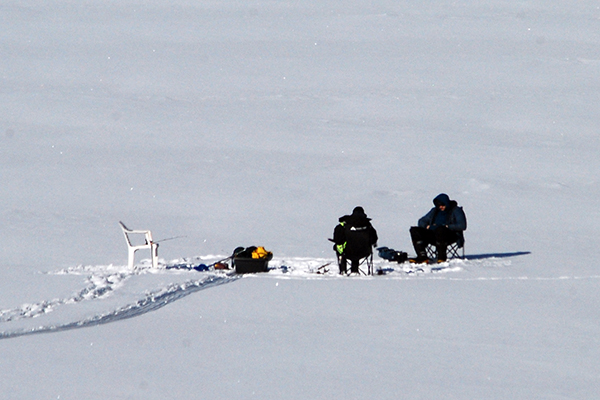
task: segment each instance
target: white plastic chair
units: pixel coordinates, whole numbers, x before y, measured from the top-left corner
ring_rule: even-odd
[[[133,270],[134,266],[134,259],[136,251],[142,249],[149,249],[151,253],[152,267],[157,269],[158,261],[158,257],[157,253],[158,247],[158,243],[153,242],[152,235],[150,230],[132,230],[126,227],[120,220],[119,223],[123,231],[126,241],[128,248],[128,267]],[[136,235],[144,235],[144,244],[132,244],[132,236]]]

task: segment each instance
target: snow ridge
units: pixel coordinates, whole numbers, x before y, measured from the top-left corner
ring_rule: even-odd
[[[183,284],[173,284],[158,291],[149,293],[142,299],[131,304],[128,304],[108,313],[99,314],[77,321],[54,325],[46,325],[28,329],[0,332],[0,339],[10,338],[34,334],[62,331],[79,328],[98,325],[113,322],[138,316],[161,308],[194,292],[235,280],[238,277],[234,275],[212,275],[201,279],[187,282]],[[27,318],[33,317],[27,313],[22,317]],[[42,302],[40,307],[36,307],[42,309],[46,302]]]
[[[116,272],[103,276],[92,275],[86,280],[87,286],[70,297],[65,299],[60,299],[46,300],[32,304],[24,304],[20,307],[14,309],[0,310],[0,322],[8,322],[20,319],[33,318],[50,312],[61,305],[77,303],[87,300],[100,299],[108,295],[114,290],[121,286],[122,282],[127,279],[131,275],[121,272]],[[75,269],[69,269],[56,272],[56,274],[63,274],[75,271]]]
[[[156,310],[197,291],[236,280],[239,276],[235,274],[211,271],[207,272],[173,271],[167,269],[171,264],[163,264],[155,271],[146,264],[139,265],[132,271],[123,266],[78,266],[51,272],[48,274],[61,275],[85,275],[85,287],[75,292],[72,296],[24,304],[19,307],[0,310],[0,339],[9,338],[40,333],[54,332],[108,323],[137,316]],[[3,326],[14,327],[3,331]],[[43,319],[42,324],[33,321]]]

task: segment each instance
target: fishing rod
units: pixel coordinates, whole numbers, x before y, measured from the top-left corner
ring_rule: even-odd
[[[153,242],[156,243],[172,240],[182,238],[186,238],[187,236],[183,235],[185,236],[177,236],[163,239],[156,241]]]

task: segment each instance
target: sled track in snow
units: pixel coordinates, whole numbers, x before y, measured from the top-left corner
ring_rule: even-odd
[[[29,335],[64,331],[109,323],[135,317],[153,311],[157,310],[169,304],[195,292],[237,280],[241,275],[227,275],[223,276],[213,276],[204,280],[190,281],[183,284],[174,284],[157,292],[151,293],[144,298],[134,303],[119,308],[111,312],[100,314],[78,321],[56,325],[41,326],[30,329],[0,332],[0,339],[6,339]]]
[[[148,266],[140,266],[133,271],[117,266],[79,266],[51,272],[55,275],[87,275],[84,288],[65,298],[58,298],[32,303],[27,303],[17,308],[0,310],[0,324],[16,324],[12,328],[0,325],[0,339],[4,339],[36,334],[56,332],[99,325],[135,317],[161,308],[192,293],[215,286],[235,281],[243,276],[232,273],[200,273],[200,277],[183,281],[178,278],[187,276],[175,274],[171,282],[153,290],[144,291],[145,283],[128,292],[129,284],[137,285],[142,276],[171,274],[171,269],[182,269],[189,272],[191,263],[185,260],[166,265],[163,269],[153,270]],[[375,269],[382,271],[384,276],[367,276],[353,277],[349,279],[439,279],[481,281],[479,280],[536,279],[531,277],[452,276],[447,274],[473,268],[501,268],[510,265],[511,261],[505,258],[529,253],[510,253],[475,256],[470,260],[452,260],[442,265],[395,264],[380,260],[374,262]],[[277,279],[348,279],[338,274],[335,260],[327,258],[303,258],[295,257],[287,259],[273,259],[268,272],[259,276]],[[58,312],[57,310],[67,311],[67,317],[44,317],[46,321],[36,324],[37,318]],[[207,256],[194,261],[200,262],[206,259],[219,259],[220,256]],[[88,313],[69,317],[68,312],[74,311]],[[89,310],[97,307],[103,308],[93,311]]]

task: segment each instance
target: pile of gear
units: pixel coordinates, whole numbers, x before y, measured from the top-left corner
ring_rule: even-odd
[[[242,247],[239,247],[234,250],[232,257],[233,266],[235,267],[236,273],[243,273],[266,272],[268,269],[268,262],[273,258],[273,253],[262,247],[251,246],[246,248]]]
[[[408,261],[408,254],[405,252],[399,251],[386,247],[377,247],[379,257],[388,261],[392,262],[403,263]]]

